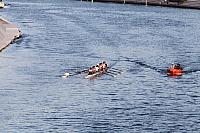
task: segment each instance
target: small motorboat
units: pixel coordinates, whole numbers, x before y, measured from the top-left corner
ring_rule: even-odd
[[[181,64],[172,64],[172,65],[167,71],[167,75],[170,76],[182,76],[183,72],[183,68],[179,65]]]

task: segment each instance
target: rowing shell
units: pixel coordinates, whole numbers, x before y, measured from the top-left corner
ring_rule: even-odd
[[[106,73],[106,70],[98,72],[97,72],[93,74],[85,76],[85,79],[90,79],[103,74],[104,73]]]

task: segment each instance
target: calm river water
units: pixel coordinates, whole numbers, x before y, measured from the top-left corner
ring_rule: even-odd
[[[200,11],[158,7],[129,5],[105,3],[94,3],[77,1],[59,0],[7,0],[10,6],[0,11],[0,16],[18,25],[23,33],[23,38],[10,46],[0,53],[0,122],[0,132],[28,133],[45,132],[90,133],[101,132],[118,133],[116,132],[127,133],[136,132],[140,133],[163,132],[200,132],[200,38]],[[115,78],[108,75],[103,75],[92,80],[84,79],[84,74],[70,77],[66,79],[60,78],[65,71],[81,70],[98,63],[104,59],[115,68],[122,69],[123,73]],[[182,64],[185,70],[189,72],[181,77],[167,77],[164,73],[160,73],[155,70],[167,69],[173,62]],[[133,62],[124,61],[122,56],[131,58],[131,60],[137,60],[141,62],[140,64]]]

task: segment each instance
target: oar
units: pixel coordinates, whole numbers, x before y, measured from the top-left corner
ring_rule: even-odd
[[[116,77],[116,75],[114,75],[108,72],[105,72],[107,73],[103,73],[105,74],[112,77]]]
[[[84,69],[86,70],[78,71],[72,74],[67,72],[66,71],[62,77],[65,78],[70,76],[74,76],[80,74],[84,72],[87,72],[88,70],[89,69]]]
[[[121,69],[115,68],[109,68],[117,71],[123,71]]]
[[[120,75],[120,73],[110,72],[112,71],[107,71],[106,73],[112,74],[114,76]]]
[[[108,67],[108,71],[113,71],[114,72],[121,73],[123,71],[121,70],[116,68],[110,67]]]
[[[106,72],[111,73],[115,75],[120,75],[121,73],[122,72],[110,71],[110,70]]]
[[[14,57],[12,57],[0,56],[0,58],[13,59],[17,59]]]
[[[118,73],[122,73],[122,70],[109,69],[108,71],[110,71]]]

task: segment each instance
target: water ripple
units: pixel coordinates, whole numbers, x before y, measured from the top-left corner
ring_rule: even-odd
[[[0,116],[1,120],[0,125],[0,132],[75,132],[79,133],[92,132],[128,132],[197,132],[200,130],[199,107],[200,98],[199,67],[199,21],[199,11],[156,7],[147,7],[131,5],[96,3],[73,1],[34,0],[26,1],[27,0],[15,1],[11,0],[9,3],[11,7],[1,11],[1,16],[17,24],[21,29],[23,34],[22,39],[13,44],[0,54],[3,57],[13,57],[11,58],[1,58],[0,104],[1,106]],[[104,60],[106,60],[112,68],[117,68],[124,71],[115,78],[105,74],[90,80],[83,79],[86,74],[77,75],[64,79],[60,77],[65,72],[72,72],[83,70]],[[177,62],[183,65],[185,73],[182,77],[175,78],[166,76],[166,70],[173,62]]]

